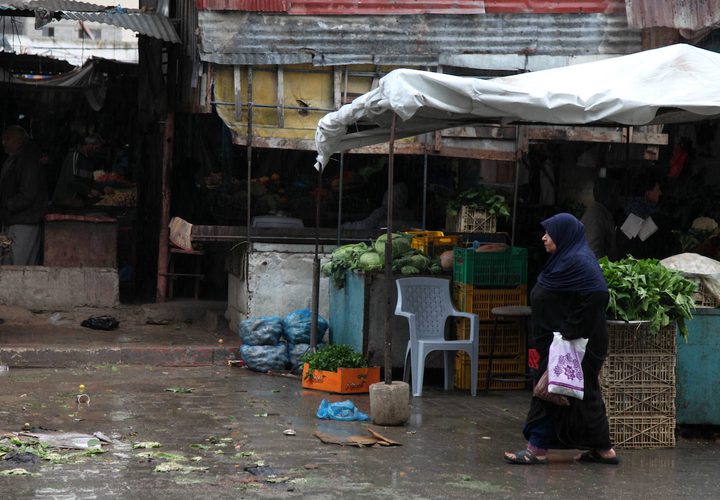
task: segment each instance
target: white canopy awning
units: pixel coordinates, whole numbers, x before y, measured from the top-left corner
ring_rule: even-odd
[[[562,125],[640,125],[694,121],[720,117],[720,54],[684,44],[670,46],[605,60],[524,74],[487,80],[406,69],[392,71],[380,80],[378,87],[321,119],[316,130],[317,168],[323,169],[333,153],[389,141],[392,112],[397,113],[396,138],[409,137],[427,132],[476,123],[540,123]]]

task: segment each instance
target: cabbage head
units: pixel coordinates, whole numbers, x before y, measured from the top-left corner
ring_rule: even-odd
[[[380,255],[376,252],[371,250],[360,255],[358,263],[358,268],[363,271],[367,272],[381,270],[384,266],[384,262]]]
[[[397,258],[402,255],[412,250],[411,243],[412,238],[407,235],[393,233],[392,238],[392,255],[393,259]],[[386,242],[387,238],[387,234],[383,234],[377,238],[374,244],[375,251],[379,254],[382,260],[384,260]]]

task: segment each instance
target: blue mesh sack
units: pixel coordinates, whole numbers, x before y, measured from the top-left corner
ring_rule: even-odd
[[[239,334],[243,345],[255,346],[264,345],[275,345],[279,342],[283,332],[283,318],[276,316],[252,317],[240,322]]]
[[[310,344],[303,343],[299,344],[292,344],[288,345],[288,354],[290,365],[293,370],[303,364],[300,359],[302,355],[309,351],[310,347]]]
[[[245,345],[240,345],[240,353],[248,368],[254,371],[262,372],[275,371],[285,371],[288,367],[288,354],[287,343],[280,343],[274,346],[262,345],[257,346]]]
[[[311,309],[300,309],[287,314],[283,320],[283,334],[289,343],[296,344],[310,343],[312,315]],[[328,322],[318,314],[318,343],[319,343],[328,327]]]

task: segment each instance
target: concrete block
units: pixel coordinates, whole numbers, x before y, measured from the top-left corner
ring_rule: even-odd
[[[24,266],[1,266],[0,271],[0,303],[30,309],[63,311],[81,307],[98,307],[105,308],[119,306],[119,279],[116,269],[107,268],[85,267],[74,268],[68,267]]]
[[[249,273],[250,278],[248,282],[249,295],[248,304],[248,316],[253,317],[269,315],[285,315],[297,309],[311,308],[312,302],[312,279],[314,254],[310,253],[254,252],[249,255]],[[320,279],[320,295],[319,314],[327,319],[329,307],[328,300],[328,280]]]

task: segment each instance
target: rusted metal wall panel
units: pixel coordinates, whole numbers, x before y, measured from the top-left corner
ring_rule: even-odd
[[[274,15],[257,13],[200,11],[199,16],[201,39],[200,56],[202,60],[222,64],[258,65],[267,64],[312,64],[318,66],[360,64],[397,65],[423,67],[437,65],[441,56],[479,54],[498,58],[511,57],[505,69],[528,69],[521,64],[528,59],[540,57],[607,56],[633,53],[641,50],[641,31],[629,29],[624,14],[488,14],[484,15],[348,16],[327,17]],[[549,61],[546,67],[568,64]]]
[[[241,11],[264,12],[287,12],[291,0],[196,0],[196,5],[199,10],[224,10]]]
[[[612,13],[616,14],[625,12],[625,2],[622,0],[563,0],[559,1],[541,0],[485,0],[485,9],[487,13],[532,13],[539,14],[600,13]]]
[[[477,0],[343,0],[292,0],[288,13],[296,15],[385,15],[392,14],[396,15],[411,14],[481,14],[485,12],[484,6],[485,2]]]
[[[720,22],[720,0],[626,0],[628,24],[634,28],[666,27],[680,29],[698,30],[703,28],[712,26]]]

